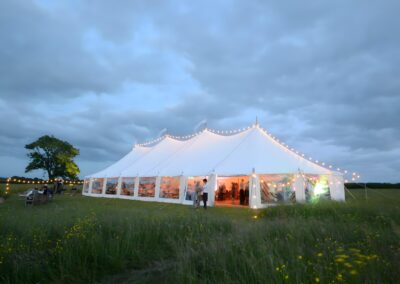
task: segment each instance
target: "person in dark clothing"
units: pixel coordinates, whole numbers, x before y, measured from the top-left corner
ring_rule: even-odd
[[[202,196],[204,207],[204,209],[207,209],[208,193],[207,179],[203,179]]]
[[[244,205],[245,203],[245,197],[244,180],[242,179],[240,183],[239,197],[240,201],[240,205]]]
[[[246,185],[245,192],[244,190],[245,200],[245,205],[248,205],[249,203],[249,185]]]
[[[56,187],[56,193],[57,193],[61,194],[63,190],[63,184],[61,179],[60,178],[57,182]]]
[[[43,195],[47,195],[49,190],[48,187],[48,186],[49,185],[45,184],[42,189],[43,193]]]
[[[240,205],[244,205],[245,201],[245,190],[244,190],[241,188],[239,192],[240,204]]]

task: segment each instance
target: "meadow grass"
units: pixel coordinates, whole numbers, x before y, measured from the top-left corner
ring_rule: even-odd
[[[355,199],[347,195],[347,203],[325,202],[305,205],[279,206],[262,210],[254,210],[239,208],[225,208],[193,209],[187,206],[159,203],[71,196],[67,193],[44,205],[33,207],[26,207],[16,194],[12,194],[5,203],[0,205],[0,283],[152,283],[156,282],[179,283],[396,283],[400,277],[400,190],[369,190],[367,201],[363,190],[352,190]],[[12,192],[25,190],[23,186],[12,187]]]

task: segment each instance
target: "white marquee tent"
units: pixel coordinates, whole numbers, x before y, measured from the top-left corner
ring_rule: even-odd
[[[344,191],[343,174],[330,169],[307,159],[293,149],[291,149],[269,134],[257,124],[239,131],[232,131],[222,134],[216,131],[206,129],[196,134],[184,137],[177,137],[166,135],[147,144],[135,145],[131,152],[114,164],[99,172],[85,177],[83,194],[89,196],[118,198],[188,204],[192,204],[192,194],[195,190],[196,183],[204,178],[208,178],[208,185],[216,194],[209,194],[209,204],[213,206],[234,204],[239,195],[238,184],[246,183],[247,195],[246,204],[240,201],[240,205],[245,205],[255,209],[283,202],[305,202],[322,198],[326,198],[340,201],[344,200]]]

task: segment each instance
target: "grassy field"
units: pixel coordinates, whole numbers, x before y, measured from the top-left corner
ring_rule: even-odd
[[[187,206],[124,200],[100,199],[65,194],[57,197],[50,203],[34,207],[26,207],[15,193],[4,204],[0,204],[0,283],[152,283],[156,282],[183,283],[397,283],[400,276],[400,190],[370,190],[366,201],[363,190],[352,190],[355,199],[347,195],[348,202],[340,204],[332,202],[313,205],[280,206],[257,211],[237,208],[212,208],[195,210]],[[22,187],[11,186],[12,191],[22,191]]]

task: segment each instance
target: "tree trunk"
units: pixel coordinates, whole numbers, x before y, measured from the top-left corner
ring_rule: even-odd
[[[50,179],[48,180],[53,179],[53,174],[52,174],[50,169],[47,169],[48,179]]]

